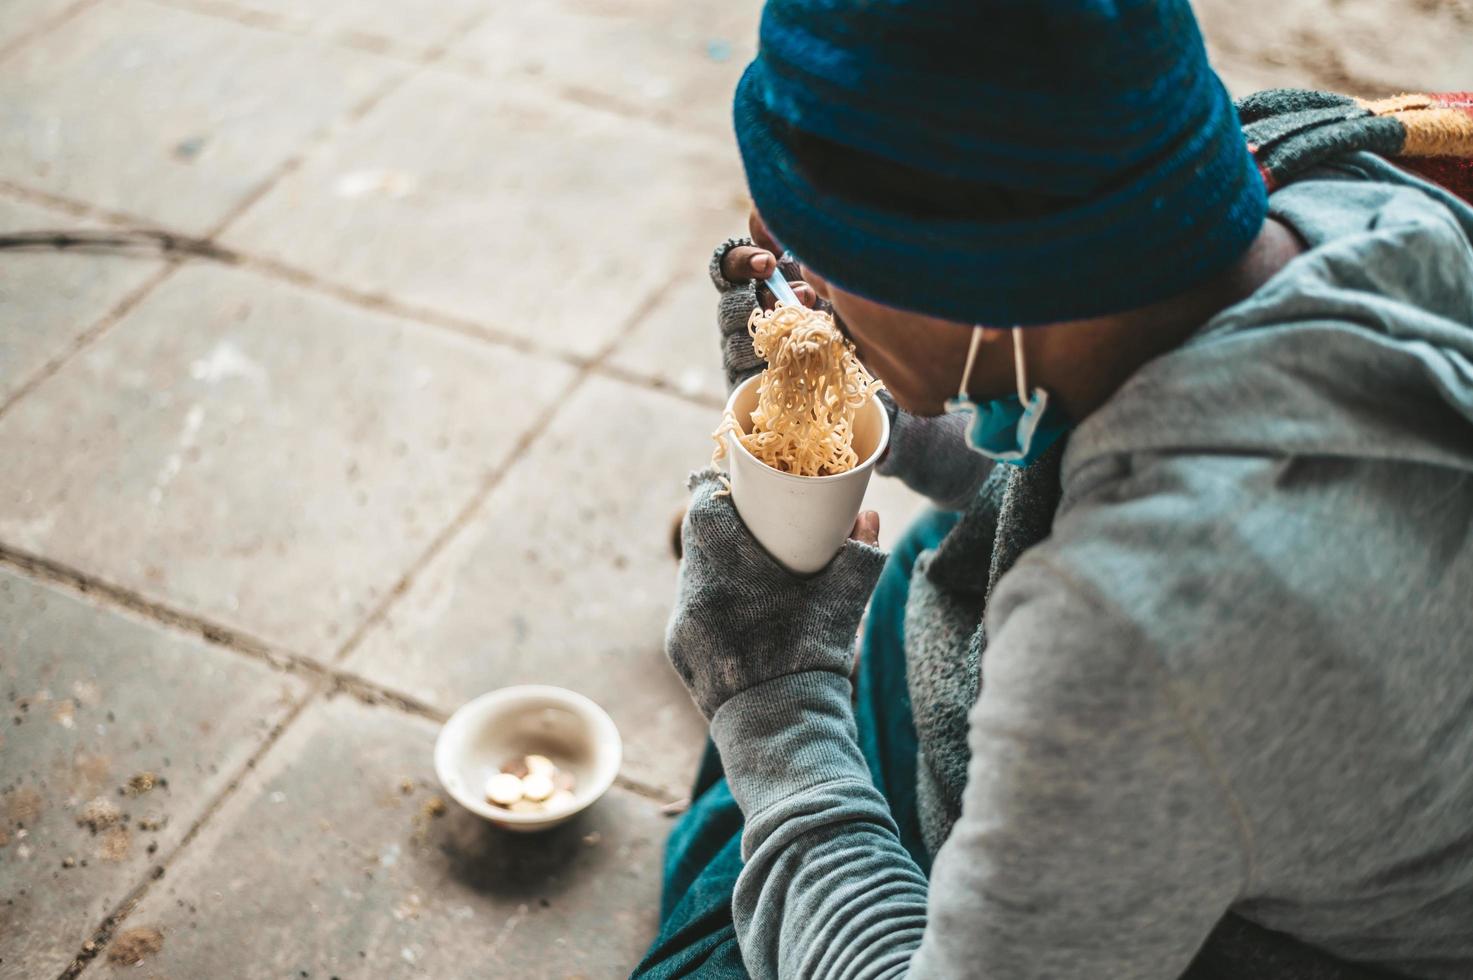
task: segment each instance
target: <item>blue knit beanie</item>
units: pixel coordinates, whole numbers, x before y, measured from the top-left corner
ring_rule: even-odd
[[[998,326],[1039,324],[1119,312],[1166,298],[1204,281],[1242,255],[1265,221],[1266,196],[1228,95],[1209,64],[1187,0],[768,0],[762,17],[759,52],[738,85],[733,112],[752,200],[776,239],[839,287],[884,304],[954,320]],[[1025,214],[969,208],[953,214],[909,207],[882,192],[857,197],[798,160],[804,139],[895,167],[897,191],[927,183],[995,189],[1002,201],[1019,196],[1046,204]]]

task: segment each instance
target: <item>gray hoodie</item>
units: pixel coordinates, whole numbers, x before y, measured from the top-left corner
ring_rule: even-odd
[[[1312,246],[1251,297],[1213,319],[1184,346],[1146,365],[1073,434],[1062,464],[1064,496],[1048,540],[1027,552],[996,586],[987,610],[981,692],[970,712],[970,763],[960,811],[927,881],[902,847],[856,746],[846,681],[830,672],[788,674],[741,693],[721,707],[711,723],[733,792],[748,818],[734,911],[745,962],[755,977],[1176,978],[1227,909],[1343,958],[1418,977],[1473,977],[1473,249],[1473,210],[1365,154],[1273,194],[1270,208]]]

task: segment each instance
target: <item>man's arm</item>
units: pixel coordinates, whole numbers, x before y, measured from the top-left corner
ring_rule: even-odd
[[[1000,585],[988,618],[992,639],[984,659],[984,692],[971,716],[972,759],[961,819],[937,857],[929,886],[903,848],[857,747],[844,678],[812,671],[774,678],[735,695],[718,710],[711,725],[732,790],[747,819],[743,848],[747,861],[733,907],[744,959],[754,977],[975,977],[1017,979],[1176,978],[1250,877],[1247,835],[1228,786],[1179,712],[1167,677],[1129,625],[1040,563],[1024,560]]]

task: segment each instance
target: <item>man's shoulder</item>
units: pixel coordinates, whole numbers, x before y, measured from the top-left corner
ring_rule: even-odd
[[[1050,537],[1018,564],[1031,569],[1018,584],[1038,596],[1056,589],[1085,597],[1113,623],[1101,636],[1123,637],[1191,690],[1238,710],[1279,710],[1287,692],[1303,698],[1304,669],[1330,687],[1435,664],[1453,672],[1460,655],[1451,639],[1472,631],[1473,541],[1465,533],[1473,518],[1466,473],[1434,466],[1347,458],[1173,453],[1123,458],[1064,504]]]
[[[1434,467],[1347,458],[1240,453],[1172,452],[1123,454],[1100,458],[1071,482],[1049,538],[1026,556],[1034,591],[1046,591],[1051,577],[1132,625],[1139,642],[1152,646],[1169,667],[1199,668],[1219,656],[1241,659],[1367,614],[1364,602],[1384,590],[1401,591],[1407,581],[1447,574],[1446,554],[1436,562],[1424,546],[1429,531],[1443,519],[1454,523],[1473,515],[1450,513],[1449,508],[1473,511],[1473,504],[1454,494],[1466,475]]]

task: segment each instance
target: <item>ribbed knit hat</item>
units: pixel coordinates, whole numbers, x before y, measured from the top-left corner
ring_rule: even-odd
[[[734,122],[753,201],[775,238],[839,287],[885,304],[955,320],[1001,326],[1038,324],[1118,312],[1166,298],[1203,281],[1238,258],[1261,229],[1267,200],[1228,95],[1210,66],[1186,0],[768,0],[762,17],[759,52],[737,87]],[[858,196],[800,165],[795,148],[804,136],[897,168],[896,187]],[[903,186],[929,180],[1045,202],[1025,215],[965,208],[955,214],[906,206]]]

